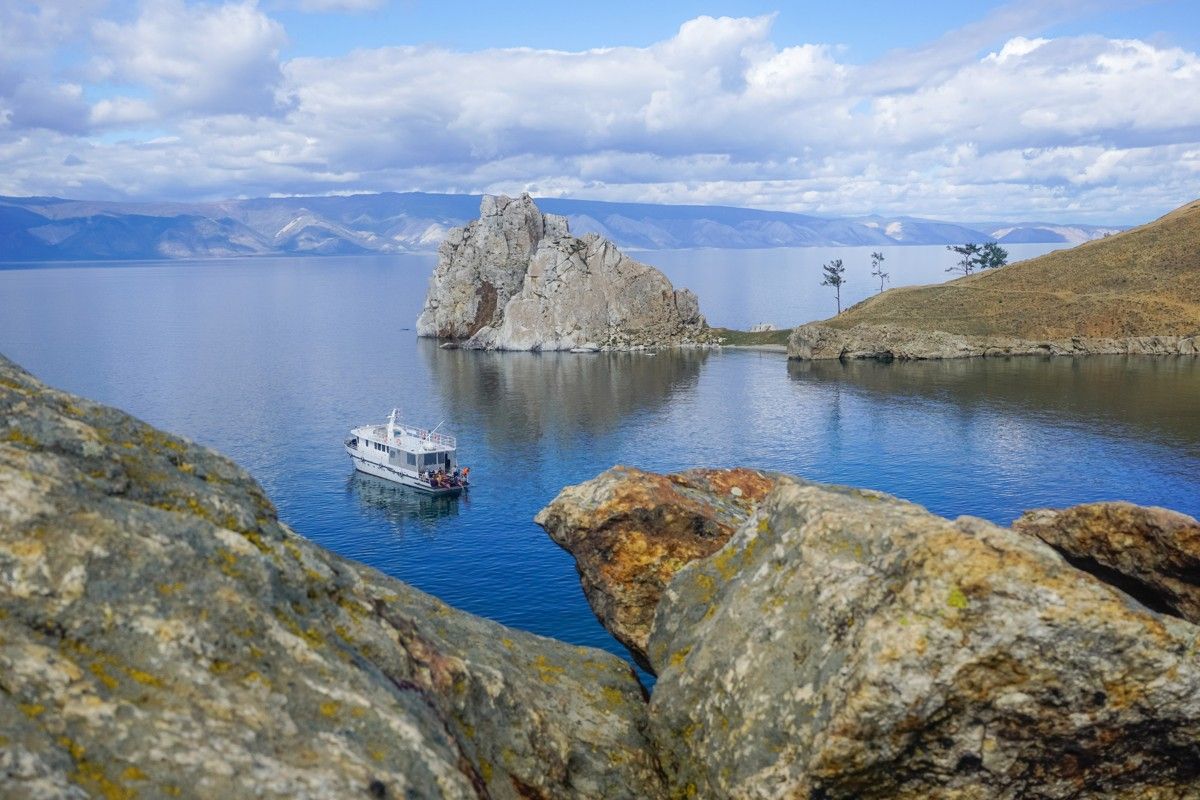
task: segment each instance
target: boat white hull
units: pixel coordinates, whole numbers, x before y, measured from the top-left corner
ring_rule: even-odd
[[[462,493],[464,487],[431,487],[428,482],[388,465],[376,463],[364,458],[355,451],[347,448],[347,452],[350,456],[356,469],[367,474],[397,483],[425,493],[437,496],[456,496]]]

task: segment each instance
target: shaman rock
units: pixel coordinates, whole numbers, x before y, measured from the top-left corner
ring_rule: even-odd
[[[647,739],[644,695],[628,664],[601,651],[570,646],[467,615],[394,579],[316,547],[278,521],[274,508],[248,473],[212,451],[151,428],[115,410],[51,389],[0,357],[0,795],[7,798],[163,797],[228,798],[497,798],[662,797],[665,790]]]
[[[469,349],[516,350],[626,349],[716,342],[700,312],[697,297],[688,290],[675,290],[662,272],[627,257],[609,241],[593,234],[580,238],[570,235],[564,217],[542,214],[527,194],[517,198],[484,196],[480,219],[450,232],[442,246],[423,309],[417,323],[417,335],[461,340]]]
[[[881,493],[808,484],[784,478],[721,550],[678,571],[658,604],[648,652],[659,677],[651,702],[651,723],[663,766],[678,794],[697,797],[956,798],[1196,797],[1200,792],[1200,627],[1152,612],[1119,590],[1069,566],[1052,548],[1031,537],[966,516],[953,522]]]
[[[1143,507],[1121,502],[1085,504],[1062,510],[1041,509],[1027,512],[1012,524],[1013,529],[1040,539],[1058,551],[1073,564],[1119,586],[1151,608],[1176,615],[1194,623],[1200,623],[1200,522],[1189,516],[1161,508]]]
[[[479,219],[465,226],[451,229],[439,248],[439,259],[433,274],[423,310],[417,322],[418,336],[460,340],[468,339],[484,328],[500,324],[506,304],[522,287],[529,260],[543,239],[567,235],[567,223],[565,217],[542,214],[527,193],[518,198],[483,196]]]
[[[641,666],[652,671],[646,648],[655,609],[668,580],[685,564],[716,552],[775,484],[775,476],[747,469],[696,469],[665,476],[627,467],[615,467],[584,483],[564,489],[535,519],[554,541],[573,555],[588,602],[605,628],[627,647]]]

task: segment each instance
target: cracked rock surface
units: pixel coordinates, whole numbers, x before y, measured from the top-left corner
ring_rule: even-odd
[[[1164,508],[1144,507],[1122,502],[1100,502],[1081,505],[1062,510],[1040,509],[1027,512],[1013,523],[1013,530],[1040,538],[1078,567],[1122,588],[1151,608],[1181,617],[1193,623],[1200,623],[1200,523],[1188,516]]]

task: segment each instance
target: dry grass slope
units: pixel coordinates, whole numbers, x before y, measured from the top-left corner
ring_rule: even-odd
[[[936,330],[965,335],[1000,335],[1031,339],[1059,339],[1073,337],[1109,337],[1194,334],[1200,331],[1200,200],[1194,201],[1151,223],[1114,236],[939,285],[898,288],[864,301],[825,323],[838,329],[860,324],[890,324],[920,330]]]

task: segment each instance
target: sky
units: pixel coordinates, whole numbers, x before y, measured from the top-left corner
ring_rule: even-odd
[[[620,201],[735,205],[823,215],[907,215],[958,220],[1025,220],[1130,224],[1146,221],[1200,196],[1200,0],[1042,0],[1038,2],[733,2],[477,3],[369,0],[143,0],[0,0],[0,194],[144,201],[195,201],[254,196],[388,191],[499,192]]]

